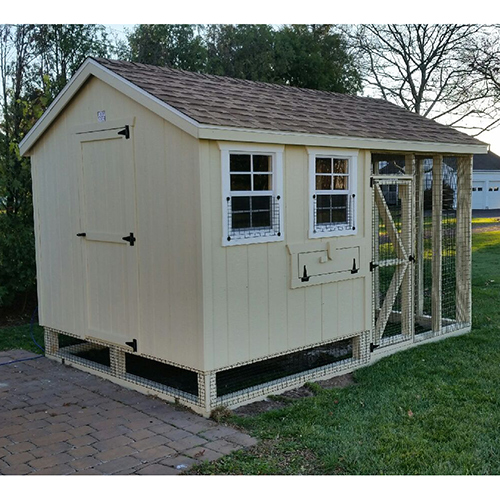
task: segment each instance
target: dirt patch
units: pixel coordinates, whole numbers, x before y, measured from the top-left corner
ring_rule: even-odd
[[[277,396],[270,396],[264,400],[251,403],[237,408],[233,411],[235,415],[244,416],[254,416],[268,411],[281,409],[287,406],[296,400],[314,396],[314,392],[306,384],[304,386],[287,391]],[[316,382],[315,383],[324,389],[339,388],[347,387],[355,383],[353,377],[352,373],[347,374]]]

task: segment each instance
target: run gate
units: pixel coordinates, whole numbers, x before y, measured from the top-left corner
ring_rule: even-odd
[[[414,223],[413,178],[409,176],[389,177],[380,178],[374,177],[373,181],[373,255],[371,265],[373,276],[373,347],[381,347],[413,339],[414,331],[414,286],[413,282],[414,264]]]

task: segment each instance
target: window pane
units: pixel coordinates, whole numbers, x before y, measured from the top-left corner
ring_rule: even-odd
[[[344,159],[335,159],[334,162],[334,173],[343,173],[347,174],[348,172],[348,160]]]
[[[317,175],[316,178],[316,190],[331,190],[332,178],[331,176]]]
[[[327,224],[331,222],[330,215],[330,209],[318,209],[317,212],[317,224]]]
[[[272,176],[270,175],[254,174],[254,190],[258,191],[265,190],[272,190]]]
[[[345,208],[340,208],[338,209],[333,209],[332,212],[332,218],[331,222],[336,223],[347,223],[347,209]]]
[[[332,162],[331,158],[316,158],[316,172],[319,173],[330,173],[332,172],[331,167],[332,169],[331,162]]]
[[[248,154],[230,154],[230,172],[250,172],[251,168],[250,169],[251,161],[251,156]]]
[[[253,158],[253,171],[256,172],[270,172],[272,171],[271,156],[265,155],[254,155]]]
[[[246,229],[251,227],[251,225],[250,212],[242,212],[238,213],[233,213],[232,216],[232,229]]]
[[[270,227],[271,225],[271,212],[269,211],[261,211],[257,212],[253,212],[252,215],[252,227],[256,228],[263,227]]]
[[[349,189],[348,188],[348,177],[346,176],[334,176],[334,189],[343,190]]]
[[[252,202],[252,210],[270,210],[271,204],[271,197],[269,196],[255,196],[251,198]]]
[[[231,180],[231,191],[251,191],[251,175],[239,174],[233,174],[230,176]]]
[[[331,195],[318,195],[317,198],[317,207],[320,208],[330,208],[331,206]]]
[[[232,207],[233,212],[242,211],[249,211],[250,209],[250,197],[246,196],[242,197],[240,196],[236,196],[238,197],[232,197],[231,201]]]
[[[341,208],[345,209],[347,206],[347,195],[332,195],[331,198],[331,206],[334,208]]]

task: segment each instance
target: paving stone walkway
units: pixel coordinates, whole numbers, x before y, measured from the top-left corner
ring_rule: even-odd
[[[42,357],[31,360],[1,365],[10,361],[33,357],[33,353],[17,350],[0,352],[0,475],[50,474],[65,475],[78,474],[171,475],[189,471],[190,467],[201,462],[215,460],[236,450],[256,444],[255,439],[229,426],[221,425],[161,400],[124,388],[95,376]]]

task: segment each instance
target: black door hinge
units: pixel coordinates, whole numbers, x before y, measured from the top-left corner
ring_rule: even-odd
[[[370,343],[370,352],[375,352],[373,351],[379,347],[380,346],[373,343]]]
[[[370,263],[370,272],[373,272],[375,268],[379,267],[379,264],[378,264],[371,262]]]
[[[373,177],[370,177],[370,188],[374,188],[373,187],[374,180]]]
[[[137,352],[137,341],[138,340],[134,339],[130,342],[125,342],[125,344],[133,349],[133,352]]]
[[[126,138],[124,139],[129,139],[130,137],[130,132],[129,125],[126,125],[124,129],[120,130],[118,133],[118,135],[122,135]]]
[[[134,233],[130,233],[130,235],[122,238],[123,241],[126,241],[130,243],[130,246],[134,246],[134,244],[136,240],[135,236],[134,238]]]

